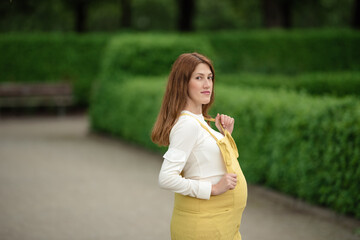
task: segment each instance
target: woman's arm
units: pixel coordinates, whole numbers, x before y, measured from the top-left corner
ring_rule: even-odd
[[[207,181],[195,180],[185,178],[180,175],[183,168],[186,162],[185,153],[181,153],[178,149],[170,148],[164,156],[164,160],[159,174],[159,186],[164,189],[172,191],[183,195],[187,195],[198,198],[203,199],[209,199],[211,194],[212,186],[211,182]]]
[[[192,119],[187,119],[185,118],[178,122],[171,131],[170,136],[170,143],[168,151],[164,155],[164,160],[159,175],[159,187],[178,193],[202,199],[209,199],[211,194],[212,186],[211,181],[193,180],[184,178],[180,175],[196,143],[200,127],[197,122]]]

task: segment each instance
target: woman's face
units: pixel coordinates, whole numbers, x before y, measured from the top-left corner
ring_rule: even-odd
[[[199,63],[196,67],[194,71],[191,76],[188,87],[188,101],[189,101],[196,106],[204,104],[208,104],[210,101],[213,85],[213,75],[208,65],[203,63]]]

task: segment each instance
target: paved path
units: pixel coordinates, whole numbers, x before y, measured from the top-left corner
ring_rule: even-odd
[[[72,116],[60,118],[52,118],[0,119],[0,240],[110,240],[165,240],[169,239],[169,225],[174,195],[166,191],[159,189],[157,185],[157,177],[161,164],[161,156],[141,148],[132,146],[117,140],[95,135],[89,134],[87,116]],[[281,204],[268,197],[261,188],[250,187],[248,205],[244,214],[241,229],[244,240],[304,240],[350,240],[359,238],[352,234],[351,229]]]

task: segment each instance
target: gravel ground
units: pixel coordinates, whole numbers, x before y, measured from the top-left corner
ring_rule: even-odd
[[[157,179],[162,160],[160,155],[112,138],[90,134],[88,128],[88,120],[86,115],[54,117],[4,118],[0,120],[0,240],[65,240],[95,239],[104,240],[117,239],[132,240],[143,239],[155,240],[169,239],[169,225],[172,210],[173,194],[158,188]],[[249,194],[248,205],[244,213],[241,228],[243,240],[326,240],[330,239],[345,240],[360,239],[354,232],[360,225],[358,221],[342,217],[337,217],[333,213],[296,202],[290,198],[257,186],[249,186]]]

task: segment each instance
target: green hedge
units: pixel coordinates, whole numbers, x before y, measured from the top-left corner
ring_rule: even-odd
[[[218,74],[216,82],[234,86],[262,87],[271,88],[280,88],[293,89],[299,91],[305,91],[310,94],[315,95],[332,95],[341,97],[349,95],[360,96],[360,72],[352,72],[319,72],[299,74],[295,75],[273,74],[249,73]]]
[[[170,72],[172,64],[180,54],[187,52],[199,52],[207,56],[212,57],[213,55],[212,49],[206,40],[199,36],[189,35],[185,34],[181,35],[173,34],[133,34],[129,35],[113,37],[106,49],[103,61],[100,75],[102,79],[119,81],[119,79],[126,80],[126,78],[134,75],[153,76],[168,74]]]
[[[195,49],[214,59],[215,69],[220,73],[252,72],[265,73],[292,74],[305,72],[338,71],[353,71],[360,70],[360,46],[360,34],[355,31],[346,30],[320,31],[311,31],[297,30],[288,32],[284,31],[239,31],[191,34],[186,35],[166,34],[131,34],[124,36],[114,37],[108,47],[105,55],[103,68],[105,73],[111,78],[117,75],[123,76],[130,75],[159,75],[168,73],[172,62],[182,52],[190,52]]]
[[[46,33],[28,34],[13,33],[0,35],[0,82],[69,82],[73,84],[75,96],[79,104],[87,104],[92,82],[97,77],[99,70],[99,61],[102,57],[104,48],[110,35],[102,35],[98,34],[90,35],[60,34],[50,34]]]
[[[282,90],[274,91],[262,89],[237,89],[226,87],[218,88],[216,102],[212,112],[225,112],[235,117],[239,130],[235,131],[233,135],[237,142],[240,154],[240,161],[245,170],[248,179],[252,182],[260,183],[307,201],[329,207],[341,213],[350,214],[360,218],[360,190],[358,186],[360,179],[360,118],[360,106],[358,100],[351,98],[338,99],[329,97],[311,97],[305,94],[298,94]]]
[[[164,91],[165,87],[166,77],[154,77],[150,78],[140,77],[133,77],[131,81],[123,83],[117,82],[113,82],[109,84],[103,84],[96,89],[96,93],[92,99],[89,110],[91,124],[91,128],[96,131],[105,132],[115,136],[120,136],[131,142],[139,143],[155,150],[160,149],[150,141],[149,135],[153,124],[157,116],[156,110],[160,108],[162,96],[160,93]],[[162,78],[162,82],[158,80]]]
[[[142,75],[151,76],[168,74],[172,63],[180,53],[196,51],[203,53],[213,59],[216,71],[224,74],[242,71],[264,73],[293,73],[317,71],[360,71],[360,57],[359,32],[347,30],[317,31],[295,30],[297,31],[239,31],[190,34],[176,34],[154,33],[91,34],[79,35],[75,34],[43,33],[26,34],[12,33],[0,35],[0,82],[23,82],[68,81],[73,83],[77,100],[81,104],[88,104],[89,90],[95,78],[123,80],[132,75]],[[306,85],[304,88],[314,93],[321,92],[325,84],[321,78],[310,77],[319,82],[320,88],[306,80],[298,80],[299,83]],[[336,87],[341,84],[340,80],[334,80],[337,91],[346,88],[345,84],[340,88]],[[345,89],[340,95],[346,94],[350,91]],[[348,85],[350,90],[356,88]],[[348,82],[355,82],[349,78]]]
[[[275,30],[267,31],[219,32],[215,34],[210,33],[207,35],[211,45],[214,49],[217,61],[216,68],[225,73],[242,71],[251,72],[276,73],[292,73],[322,71],[339,71],[360,70],[360,32],[348,30],[298,30],[286,31]]]
[[[360,107],[357,99],[349,98],[338,99],[329,97],[312,97],[307,95],[281,90],[230,87],[218,85],[216,92],[215,104],[211,112],[213,116],[218,112],[233,116],[236,120],[236,129],[233,134],[238,146],[240,155],[239,160],[249,182],[262,184],[311,202],[329,207],[341,213],[353,215],[360,219],[360,191],[358,185],[360,181]],[[154,77],[150,79],[145,77],[139,77],[123,83],[112,82],[97,88],[90,110],[91,127],[96,131],[103,131],[150,148],[164,151],[165,147],[160,149],[150,141],[150,133],[158,112],[165,87],[166,77]]]

